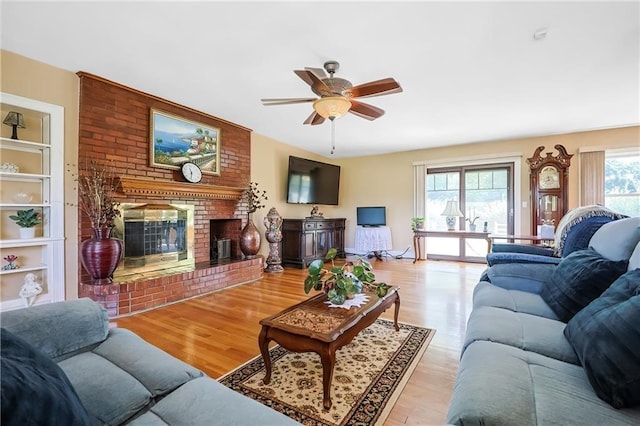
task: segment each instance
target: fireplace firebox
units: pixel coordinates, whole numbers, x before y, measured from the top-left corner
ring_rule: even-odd
[[[212,219],[209,221],[210,225],[210,264],[223,263],[228,260],[241,258],[238,243],[242,224],[240,219]]]
[[[172,269],[194,265],[193,247],[194,243],[194,205],[164,204],[143,204],[121,203],[120,207],[121,216],[116,220],[114,235],[122,240],[124,248],[122,260],[113,277],[120,277],[132,274],[145,273],[153,271]]]

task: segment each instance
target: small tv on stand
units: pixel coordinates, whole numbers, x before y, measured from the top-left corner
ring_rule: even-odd
[[[365,227],[373,227],[386,226],[386,207],[382,206],[378,206],[374,207],[357,207],[357,225]]]

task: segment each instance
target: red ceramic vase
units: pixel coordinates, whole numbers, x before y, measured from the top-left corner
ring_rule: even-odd
[[[81,264],[91,277],[94,285],[102,285],[111,283],[113,274],[119,263],[121,258],[123,249],[121,241],[110,237],[112,228],[106,228],[93,229],[93,237],[80,243],[80,256]]]

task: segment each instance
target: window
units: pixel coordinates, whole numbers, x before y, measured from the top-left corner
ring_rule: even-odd
[[[605,151],[605,177],[604,181],[605,189],[605,206],[615,211],[631,216],[640,216],[640,153],[637,151],[613,151]]]
[[[445,219],[441,214],[444,210],[448,200],[456,200],[465,217],[459,218],[456,229],[469,231],[469,223],[464,219],[478,217],[475,223],[478,231],[482,231],[486,221],[489,233],[505,234],[513,234],[513,164],[488,164],[436,169],[428,169],[425,182],[425,221],[426,229],[446,231]],[[429,259],[474,260],[483,259],[486,254],[486,242],[477,239],[437,238],[427,238],[426,252]]]

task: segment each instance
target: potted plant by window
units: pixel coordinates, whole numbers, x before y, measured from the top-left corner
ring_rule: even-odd
[[[35,226],[41,223],[41,214],[33,209],[29,209],[27,210],[18,210],[15,215],[10,215],[9,218],[13,220],[20,228],[20,238],[26,239],[27,238],[35,238]]]
[[[418,230],[423,229],[424,225],[425,219],[424,217],[413,217],[411,220],[411,228],[414,232]]]
[[[468,222],[469,222],[469,231],[471,232],[475,232],[476,230],[476,221],[479,217],[480,216],[475,216],[472,218],[469,217],[464,220]]]

